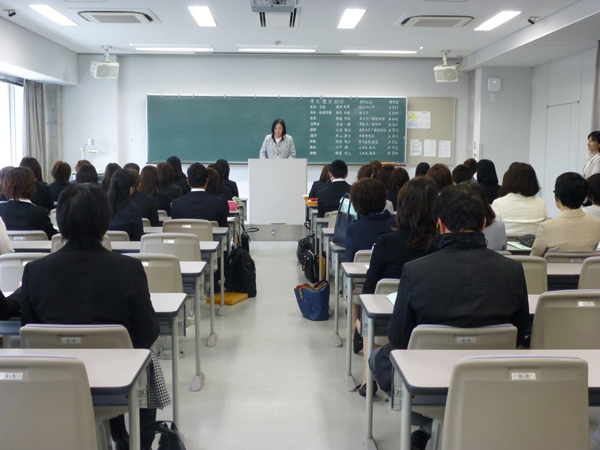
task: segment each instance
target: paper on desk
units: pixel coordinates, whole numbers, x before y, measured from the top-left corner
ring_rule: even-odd
[[[515,241],[510,241],[512,242],[508,242],[508,244],[519,249],[524,250],[531,250],[531,248],[525,245]]]
[[[369,264],[365,264],[366,269],[368,270],[369,268]]]
[[[393,304],[391,305],[395,305],[397,294],[397,292],[393,292],[393,293],[388,294],[386,298]]]

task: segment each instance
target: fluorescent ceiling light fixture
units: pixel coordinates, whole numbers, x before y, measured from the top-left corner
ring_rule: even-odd
[[[146,47],[142,46],[136,46],[135,49],[139,51],[167,52],[212,52],[215,50],[211,47],[174,47],[164,46],[166,47],[156,46],[152,47],[150,46]]]
[[[188,6],[189,9],[192,15],[200,27],[215,27],[217,26],[208,6]]]
[[[78,26],[75,22],[65,16],[50,6],[46,5],[39,4],[35,5],[28,5],[33,9],[47,18],[62,26]]]
[[[338,29],[354,29],[362,18],[366,10],[364,9],[346,9],[338,25]]]
[[[498,14],[487,21],[475,29],[475,31],[489,31],[499,26],[517,16],[522,13],[519,11],[503,11]]]
[[[316,48],[312,48],[304,47],[306,48],[296,47],[284,47],[280,46],[264,47],[246,47],[238,46],[238,50],[241,52],[258,53],[312,53],[316,52]]]
[[[341,50],[341,53],[356,54],[370,54],[395,55],[412,54],[416,54],[418,51],[410,50],[356,50],[352,49],[350,50]]]

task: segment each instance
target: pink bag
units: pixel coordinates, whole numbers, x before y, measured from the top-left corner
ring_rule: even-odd
[[[238,205],[235,201],[229,200],[228,202],[229,206],[229,210],[232,211],[237,211],[238,207]]]

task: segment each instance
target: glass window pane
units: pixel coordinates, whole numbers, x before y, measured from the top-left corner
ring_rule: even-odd
[[[23,156],[23,122],[24,100],[24,88],[21,86],[16,86],[12,86],[14,90],[14,128],[15,134],[14,139],[13,158],[12,165],[18,165]]]
[[[9,91],[10,85],[4,83],[0,83],[0,168],[11,164],[12,155],[11,144],[11,125],[10,114]]]

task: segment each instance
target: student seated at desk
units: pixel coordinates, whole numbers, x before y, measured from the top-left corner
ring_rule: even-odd
[[[35,192],[30,201],[35,205],[43,207],[49,212],[54,208],[54,201],[51,190],[42,178],[42,172],[40,164],[34,157],[27,156],[22,158],[19,165],[21,167],[28,167],[33,171],[36,178],[35,184],[36,188]]]
[[[222,178],[221,168],[218,164],[214,163],[208,165],[207,169],[213,169],[218,175],[216,186],[216,192],[222,196],[224,196],[226,200],[233,200],[233,194],[231,190],[226,186],[222,182],[223,176]]]
[[[21,317],[21,287],[20,287],[15,291],[11,295],[6,298],[0,290],[0,320],[8,320],[14,317]]]
[[[152,227],[157,227],[161,226],[158,216],[158,211],[155,205],[153,197],[141,192],[142,186],[142,181],[140,176],[137,171],[126,169],[135,177],[135,185],[134,190],[130,197],[131,202],[137,205],[140,209],[142,218],[146,218],[149,220]]]
[[[171,156],[166,161],[171,167],[173,171],[174,175],[174,184],[181,188],[183,195],[187,194],[190,190],[190,187],[187,182],[187,176],[183,173],[182,168],[181,160],[176,156]]]
[[[529,308],[525,278],[521,264],[486,248],[485,236],[482,232],[485,224],[485,211],[481,201],[468,186],[462,184],[444,188],[434,203],[434,212],[441,235],[433,243],[435,252],[404,265],[392,317],[388,325],[389,344],[374,351],[369,358],[369,364],[380,387],[386,392],[391,389],[391,364],[388,353],[393,349],[406,349],[413,329],[421,324],[435,324],[469,328],[511,323],[518,329],[517,346],[523,341],[529,315]],[[413,414],[413,424],[423,427],[412,434],[412,444],[415,449],[424,449],[428,440],[432,420],[417,414]]]
[[[497,197],[501,186],[498,183],[498,179],[494,163],[491,160],[483,159],[477,162],[477,182],[481,184],[485,191],[488,199],[488,203],[492,204]]]
[[[117,169],[121,169],[120,165],[116,163],[108,163],[105,168],[102,180],[100,186],[107,195],[108,195],[112,178]]]
[[[340,200],[345,194],[349,193],[350,186],[345,180],[348,175],[348,168],[345,162],[341,160],[335,160],[330,165],[329,171],[328,175],[331,181],[329,186],[320,190],[317,194],[318,212],[318,217],[323,218],[327,212],[337,211],[339,206]]]
[[[585,213],[581,207],[588,193],[588,185],[586,180],[579,174],[572,172],[567,172],[559,176],[556,181],[554,190],[556,205],[561,211],[558,216],[541,223],[538,229],[531,253],[532,256],[543,256],[547,251],[562,252],[590,252],[595,251],[600,240],[600,218]]]
[[[229,206],[225,199],[210,195],[205,191],[208,184],[208,171],[206,167],[198,162],[189,166],[187,172],[188,178],[188,182],[191,187],[191,191],[187,195],[173,201],[171,215],[171,219],[199,219],[211,221],[217,221],[220,227],[227,227],[227,219],[229,211]]]
[[[158,172],[159,188],[168,195],[169,199],[171,202],[176,199],[183,196],[183,192],[181,188],[174,183],[174,173],[172,169],[170,164],[166,163],[158,163],[156,167]]]
[[[53,227],[46,208],[35,205],[30,201],[35,192],[35,176],[33,171],[27,167],[15,167],[6,172],[2,179],[2,191],[8,200],[4,202],[0,203],[0,215],[6,226],[7,230],[40,230],[45,232],[49,239],[59,232]]]
[[[58,251],[26,265],[24,271],[22,285],[22,305],[21,325],[32,323],[55,324],[120,324],[128,330],[134,347],[149,349],[159,335],[159,327],[151,301],[146,277],[141,261],[103,249],[101,241],[108,227],[110,210],[107,197],[99,186],[90,184],[74,184],[65,189],[61,195],[57,207],[57,220],[63,236],[68,242]],[[117,444],[117,449],[128,449],[128,434],[125,427],[124,415],[110,420],[112,438]],[[140,409],[140,425],[155,421],[156,409]],[[141,439],[142,449],[150,449],[155,433],[142,430]]]
[[[71,175],[71,166],[67,163],[63,161],[55,161],[51,168],[51,175],[54,181],[48,185],[52,195],[54,202],[57,202],[60,194],[69,184],[69,179]]]
[[[76,172],[76,177],[74,183],[89,183],[98,184],[98,175],[96,170],[94,166],[90,164],[82,164]]]
[[[483,231],[487,242],[487,248],[496,251],[503,251],[507,249],[507,237],[504,223],[501,221],[496,219],[496,216],[491,206],[487,201],[487,196],[481,185],[474,180],[469,181],[463,182],[473,190],[484,206],[486,214],[486,223]]]
[[[209,166],[207,169],[208,175],[208,183],[205,190],[209,194],[216,197],[221,198],[227,201],[228,200],[227,196],[219,192],[218,188],[220,184],[220,177],[218,172],[214,168]]]
[[[587,180],[588,185],[589,189],[587,197],[592,203],[592,205],[584,207],[583,210],[586,214],[590,214],[600,218],[600,173],[591,175]]]
[[[398,199],[398,194],[400,190],[410,179],[407,171],[403,167],[399,167],[394,169],[388,181],[388,185],[386,187],[386,200],[390,201],[393,205],[397,205]]]
[[[325,164],[322,169],[319,179],[320,180],[314,181],[308,194],[308,198],[316,198],[319,191],[328,186],[329,186],[331,181],[329,177],[329,172],[330,164]]]
[[[130,241],[139,241],[143,234],[143,225],[141,212],[139,207],[131,201],[131,194],[135,191],[136,178],[129,170],[117,169],[114,173],[111,180],[109,191],[109,198],[111,211],[111,215],[108,230],[126,231],[129,236]]]
[[[473,173],[471,169],[467,166],[463,164],[459,164],[454,168],[452,172],[452,176],[453,184],[459,184],[463,182],[469,181],[473,179]]]
[[[453,184],[452,176],[450,171],[446,165],[442,164],[435,164],[427,171],[427,175],[433,181],[437,188],[439,193],[445,187]]]
[[[142,185],[141,192],[152,197],[154,205],[157,209],[166,211],[167,215],[171,216],[171,202],[167,193],[163,192],[159,187],[158,175],[158,171],[156,167],[148,165],[143,168],[140,174]]]
[[[422,176],[426,176],[430,168],[430,165],[426,162],[422,162],[417,165],[417,166],[415,170],[415,177]]]
[[[221,167],[222,180],[222,184],[230,189],[234,197],[239,197],[239,191],[237,185],[235,181],[229,179],[230,167],[228,161],[224,159],[220,159],[215,162]]]

